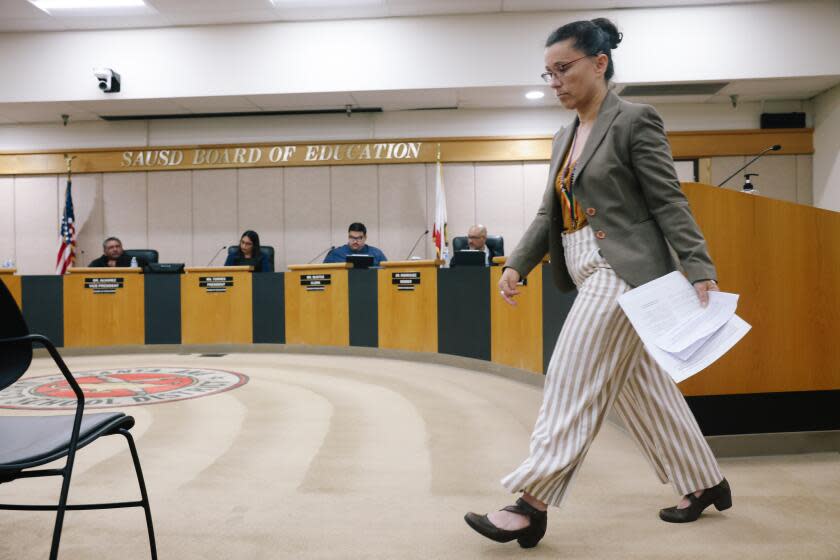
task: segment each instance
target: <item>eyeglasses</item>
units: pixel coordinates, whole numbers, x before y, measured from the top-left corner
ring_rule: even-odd
[[[591,55],[586,55],[579,58],[563,64],[559,64],[555,65],[555,71],[547,71],[539,76],[547,83],[551,83],[555,79],[564,75],[567,71],[570,66],[576,62],[583,59]]]
[[[355,236],[352,235],[348,236],[349,240],[354,241],[363,241],[365,238],[365,236]]]
[[[473,240],[478,240],[483,239],[486,237],[484,236],[478,236],[468,235],[468,239]]]

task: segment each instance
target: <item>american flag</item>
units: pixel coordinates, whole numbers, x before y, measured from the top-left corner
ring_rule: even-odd
[[[75,219],[71,191],[71,181],[68,177],[64,210],[60,226],[60,245],[57,256],[56,265],[56,274],[65,274],[68,268],[73,265],[75,258],[76,235],[74,223]]]

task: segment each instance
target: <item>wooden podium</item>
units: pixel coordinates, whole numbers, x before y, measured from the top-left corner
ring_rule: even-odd
[[[63,278],[64,342],[65,347],[85,347],[123,345],[142,345],[145,341],[144,281],[140,268],[118,267],[86,268],[71,268]]]
[[[740,294],[737,314],[752,325],[752,330],[730,351],[704,371],[679,384],[685,396],[840,390],[840,346],[834,342],[840,327],[840,213],[779,200],[722,189],[708,185],[687,183],[683,188],[708,243],[709,251],[716,266],[721,290]]]
[[[379,296],[378,319],[378,331],[379,347],[384,348],[426,352],[438,352],[437,274],[440,261],[432,260],[416,260],[414,261],[384,261],[378,275],[378,292]]]
[[[182,344],[190,344],[242,343],[247,344],[253,343],[252,294],[251,266],[229,266],[227,267],[187,267],[181,278],[181,310]]]
[[[7,287],[17,303],[18,307],[22,309],[21,282],[21,277],[15,274],[16,270],[15,268],[0,268],[0,279]]]
[[[499,293],[498,286],[507,257],[494,257],[493,262],[501,266],[492,267],[490,281],[491,361],[541,374],[543,373],[543,298],[542,265],[538,264],[518,287],[520,294],[514,298],[518,305],[513,306],[504,301]]]
[[[322,264],[290,265],[289,270],[285,275],[285,304],[286,344],[326,345],[324,346],[349,346],[349,292],[348,271],[353,265],[349,263],[328,263]]]

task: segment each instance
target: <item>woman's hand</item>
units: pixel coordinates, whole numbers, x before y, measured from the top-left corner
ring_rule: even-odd
[[[702,280],[694,283],[694,286],[702,306],[707,307],[709,299],[708,292],[711,291],[720,291],[716,281],[712,280]]]
[[[511,305],[516,305],[516,302],[512,298],[520,293],[517,288],[517,285],[521,278],[519,273],[515,270],[511,268],[505,268],[498,284],[500,294],[507,303]]]

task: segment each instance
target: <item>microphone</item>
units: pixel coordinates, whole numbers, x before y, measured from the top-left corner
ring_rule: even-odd
[[[777,151],[781,150],[782,146],[777,144],[767,148],[761,152],[746,164],[733,173],[717,186],[721,187],[736,175],[746,168],[766,153],[770,151]]]
[[[314,257],[314,258],[307,262],[307,264],[311,264],[312,263],[321,257],[328,252],[335,248],[335,246],[331,246],[326,249],[322,251]]]
[[[215,254],[211,260],[205,266],[209,267],[222,251],[226,249],[228,247],[223,245],[220,248]]]
[[[411,256],[414,251],[421,240],[421,239],[429,233],[429,230],[427,229],[419,236],[409,252],[405,260],[409,260]]]

